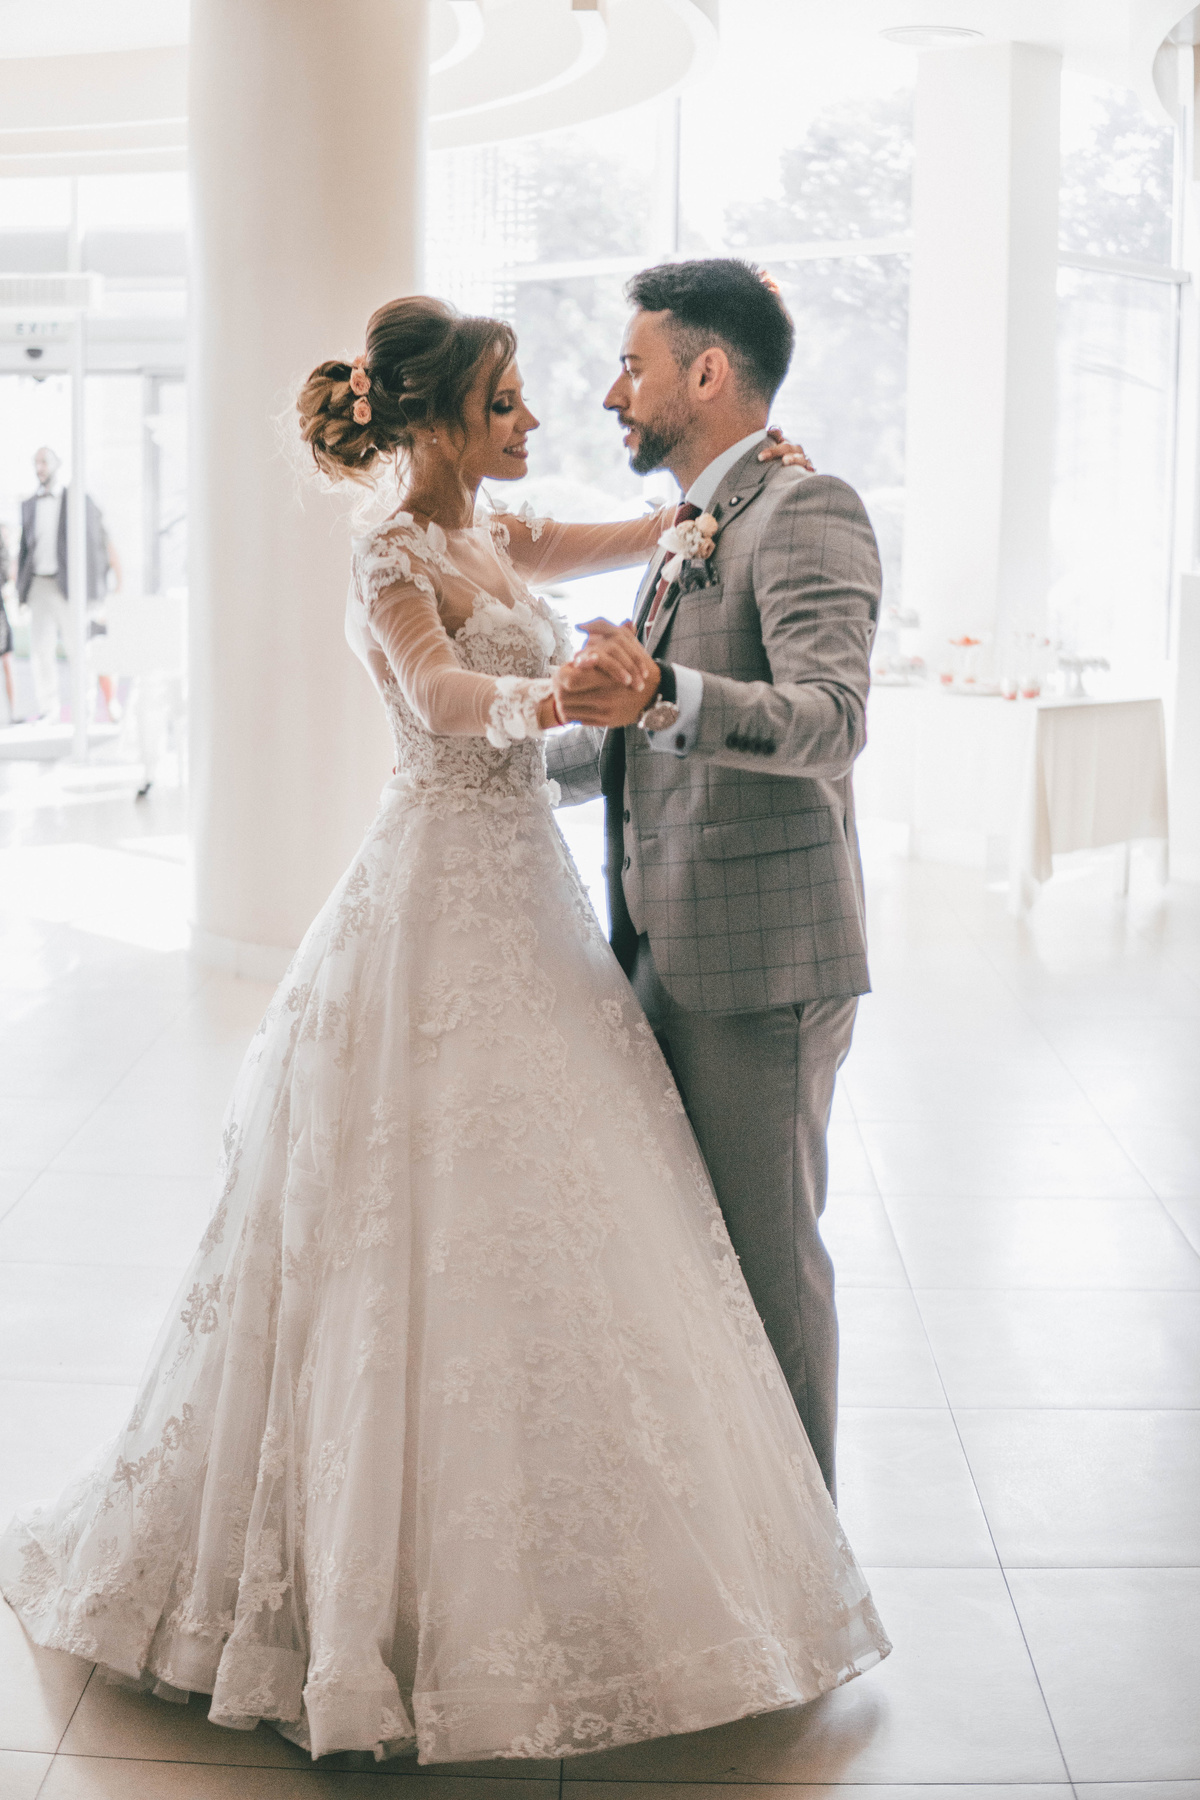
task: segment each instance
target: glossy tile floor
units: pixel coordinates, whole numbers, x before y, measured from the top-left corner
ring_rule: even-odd
[[[73,1658],[31,1651],[10,1612],[0,1612],[0,1797],[11,1800],[268,1800],[422,1792],[459,1800],[691,1800],[731,1787],[880,1800],[1200,1799],[1200,888],[1160,890],[1137,862],[1131,898],[1117,899],[1104,863],[1064,871],[1023,925],[975,872],[904,863],[879,851],[868,859],[875,993],[865,1003],[836,1104],[827,1238],[838,1261],[843,1328],[842,1511],[896,1647],[882,1668],[804,1711],[559,1764],[491,1764],[460,1771],[312,1765],[265,1727],[246,1737],[209,1726],[201,1702],[179,1710],[116,1690]],[[121,1420],[158,1321],[205,1216],[223,1097],[268,991],[205,973],[184,952],[180,796],[73,788],[51,769],[11,765],[0,774],[0,1513],[50,1494]]]

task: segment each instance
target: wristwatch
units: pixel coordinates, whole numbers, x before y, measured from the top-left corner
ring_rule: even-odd
[[[672,728],[678,720],[680,710],[677,702],[675,672],[671,664],[655,660],[660,676],[659,686],[652,700],[637,720],[638,727],[652,733]]]

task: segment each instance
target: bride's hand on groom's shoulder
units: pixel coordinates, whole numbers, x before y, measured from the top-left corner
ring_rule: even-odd
[[[768,437],[772,440],[759,453],[758,460],[763,462],[780,461],[786,466],[801,466],[811,473],[815,473],[815,467],[800,444],[789,441],[781,428],[773,426],[768,429]]]

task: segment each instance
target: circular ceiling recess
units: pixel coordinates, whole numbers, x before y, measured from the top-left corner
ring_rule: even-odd
[[[717,51],[717,0],[430,0],[430,143],[435,148],[484,143],[571,126],[677,90],[713,64]],[[186,165],[187,11],[185,0],[57,0],[53,7],[30,8],[28,0],[0,0],[0,175],[53,175],[179,169]]]

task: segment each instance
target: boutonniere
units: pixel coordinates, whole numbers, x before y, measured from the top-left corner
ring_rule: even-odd
[[[708,564],[714,552],[718,521],[711,513],[703,512],[697,518],[668,528],[658,540],[659,547],[672,553],[661,572],[668,582],[681,582],[685,589],[710,583],[712,576]]]

